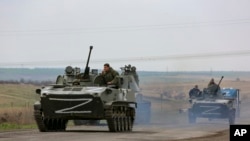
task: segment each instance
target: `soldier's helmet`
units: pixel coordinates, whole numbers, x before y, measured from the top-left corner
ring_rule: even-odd
[[[208,86],[215,84],[214,79],[212,78],[209,83]]]
[[[136,71],[136,67],[133,66],[131,69],[132,71]]]
[[[212,78],[210,82],[214,82],[214,78]]]

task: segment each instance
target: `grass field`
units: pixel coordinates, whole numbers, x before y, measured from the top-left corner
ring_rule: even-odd
[[[32,85],[22,84],[1,84],[0,87],[0,130],[19,129],[31,128],[35,128],[34,124],[33,115],[33,105],[35,101],[38,97],[34,92],[37,87]]]
[[[216,83],[218,83],[220,79],[220,77],[203,76],[191,75],[179,75],[173,76],[164,75],[155,77],[152,76],[148,77],[144,77],[140,86],[141,89],[143,94],[147,96],[160,97],[162,93],[164,97],[175,98],[175,96],[178,100],[178,97],[187,98],[188,98],[188,93],[190,89],[194,87],[194,85],[198,85],[200,90],[202,90],[207,87],[208,84],[211,78],[214,78]],[[237,76],[231,76],[229,77],[225,76],[221,83],[220,87],[223,88],[225,87],[230,88],[236,88],[240,89],[240,92],[243,99],[248,98],[249,98],[250,90],[249,86],[250,84],[250,77],[244,77],[244,79],[236,81]]]
[[[152,122],[159,122],[163,121],[166,123],[176,123],[181,121],[186,122],[185,116],[178,113],[179,108],[187,108],[189,105],[188,100],[188,93],[191,88],[196,84],[198,84],[201,90],[206,87],[208,83],[212,76],[202,76],[192,75],[188,75],[169,75],[147,76],[142,77],[140,84],[141,91],[144,96],[146,96],[145,100],[150,100],[152,104]],[[0,84],[0,130],[16,129],[31,128],[36,128],[34,119],[33,118],[33,105],[36,100],[39,100],[39,96],[35,94],[35,90],[39,87],[33,85],[23,84]],[[240,89],[242,100],[249,99],[250,87],[249,89],[250,82],[250,78],[244,77],[244,81],[243,79],[236,81],[235,76],[231,77],[225,77],[221,84],[221,87],[231,87]],[[220,77],[216,77],[214,81],[219,82]]]
[[[31,105],[33,105],[35,99],[39,97],[36,95],[35,94],[35,90],[37,87],[32,85],[22,84],[17,85],[15,84],[1,84],[0,87],[0,98],[1,96],[0,103],[0,108],[18,107],[28,107]]]

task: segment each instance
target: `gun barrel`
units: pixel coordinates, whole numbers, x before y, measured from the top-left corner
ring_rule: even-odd
[[[90,58],[91,52],[93,48],[93,46],[90,46],[90,48],[88,58],[87,60],[85,69],[88,67]]]
[[[216,93],[219,89],[220,84],[222,80],[224,77],[225,76],[222,76],[217,86],[216,91]]]
[[[90,46],[90,48],[88,58],[87,60],[85,69],[83,78],[86,78],[84,79],[89,78],[89,62],[91,54],[91,52],[93,48],[93,46]]]
[[[224,77],[225,76],[222,76],[218,84],[218,86],[219,86],[221,82]]]

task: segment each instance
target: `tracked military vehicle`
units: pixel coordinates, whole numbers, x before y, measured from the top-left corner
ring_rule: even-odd
[[[216,87],[215,91],[211,92],[208,88],[205,88],[202,93],[201,96],[195,98],[191,100],[191,108],[188,109],[188,115],[189,123],[195,123],[197,118],[208,118],[209,120],[216,119],[228,119],[230,125],[235,123],[235,120],[236,106],[234,102],[235,99],[228,98],[224,96],[224,95],[220,89],[219,86],[223,77],[222,77],[219,83]]]
[[[56,131],[62,131],[66,130],[68,120],[106,120],[108,125],[109,131],[113,132],[132,131],[135,115],[136,104],[135,95],[135,91],[130,89],[132,83],[136,81],[129,75],[122,75],[116,78],[118,81],[118,85],[106,85],[103,75],[98,75],[98,71],[93,69],[90,73],[89,65],[88,67],[91,53],[93,47],[91,45],[85,69],[85,70],[82,74],[79,68],[74,68],[70,66],[66,67],[64,75],[60,75],[57,77],[56,84],[48,85],[36,90],[36,92],[40,97],[40,101],[37,101],[34,105],[34,116],[38,127],[41,132]]]
[[[151,119],[151,102],[147,100],[145,100],[143,95],[139,87],[139,77],[136,71],[136,67],[134,66],[128,65],[124,65],[126,66],[121,68],[122,71],[121,76],[129,76],[132,81],[130,83],[130,89],[132,89],[136,95],[136,101],[137,105],[136,112],[135,120],[135,124],[149,124]]]
[[[126,65],[123,67],[121,67],[121,72],[120,77],[129,77],[130,81],[128,86],[135,94],[137,106],[136,110],[136,114],[134,122],[136,124],[149,124],[151,119],[151,102],[147,100],[145,100],[143,95],[139,87],[139,77],[136,71],[136,67],[129,64],[130,65]],[[74,124],[77,125],[97,125],[101,124],[99,120],[74,120]]]

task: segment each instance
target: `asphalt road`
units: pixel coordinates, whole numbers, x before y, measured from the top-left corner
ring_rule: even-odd
[[[36,130],[17,131],[9,132],[4,132],[0,133],[0,140],[3,141],[62,141],[95,141],[99,140],[104,141],[119,141],[117,140],[124,141],[128,140],[131,141],[135,141],[148,140],[161,141],[180,139],[197,137],[216,134],[219,131],[223,130],[228,129],[229,125],[223,121],[214,121],[213,123],[203,122],[193,125],[156,125],[152,124],[148,125],[136,125],[133,130],[133,132],[117,133],[113,133],[109,132],[107,126],[82,126],[70,127],[64,132],[47,132],[43,133]]]

